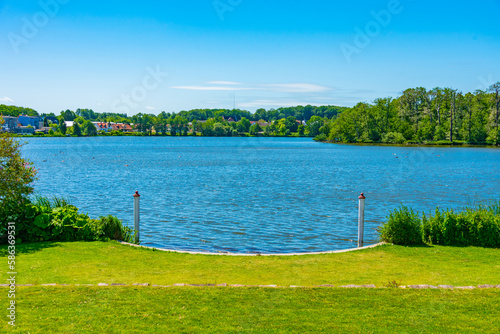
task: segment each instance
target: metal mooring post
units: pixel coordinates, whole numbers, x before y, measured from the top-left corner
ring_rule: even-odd
[[[363,247],[363,243],[364,225],[364,205],[366,197],[365,197],[363,192],[359,197],[359,204],[358,225],[358,247]]]
[[[140,196],[137,190],[133,196],[134,198],[134,222],[135,238],[135,242],[138,243],[140,239],[139,236],[140,208]]]

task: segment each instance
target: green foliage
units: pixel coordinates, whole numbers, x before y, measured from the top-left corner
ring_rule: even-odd
[[[124,226],[122,222],[116,217],[111,215],[105,216],[107,217],[102,217],[96,222],[102,232],[102,235],[104,238],[124,241],[132,243],[134,242],[134,232],[131,228]]]
[[[420,220],[417,213],[405,206],[404,205],[390,213],[388,220],[379,230],[381,240],[398,245],[423,245],[422,236],[422,228]]]
[[[251,125],[250,121],[245,117],[243,117],[240,121],[241,125],[243,126],[244,130],[243,132],[249,132]]]
[[[429,91],[422,87],[407,89],[396,99],[388,98],[375,100],[373,104],[359,103],[355,106],[343,111],[331,120],[329,140],[350,143],[363,142],[367,143],[378,142],[393,144],[411,143],[418,144],[434,144],[433,141],[442,143],[446,140],[453,143],[466,142],[472,144],[481,144],[500,145],[499,125],[500,111],[499,83],[487,92],[479,90],[473,93],[462,94],[451,88],[435,88]]]
[[[113,216],[102,217],[98,220],[91,219],[88,215],[79,213],[77,208],[69,203],[66,199],[62,199],[56,198],[52,199],[36,196],[32,202],[27,200],[9,207],[3,206],[0,210],[0,242],[6,242],[6,227],[9,222],[14,222],[16,227],[16,243],[41,241],[105,241],[111,239],[116,239],[131,242],[133,242],[133,232],[130,228],[123,226],[122,222]]]
[[[404,206],[397,210],[391,213],[388,220],[379,230],[381,240],[392,243],[402,245],[413,245],[422,244],[422,241],[434,245],[457,246],[500,247],[500,201],[487,206],[481,205],[475,208],[467,208],[464,212],[456,213],[452,210],[442,210],[436,209],[435,214],[428,217],[424,214],[420,220],[416,213]]]
[[[39,116],[38,112],[30,108],[19,107],[15,106],[10,106],[2,104],[0,106],[0,114],[5,116],[9,116],[16,117],[21,115],[34,116]]]
[[[435,215],[428,218],[424,216],[422,220],[423,222],[423,239],[430,244],[454,246],[500,247],[500,213],[498,209],[500,206],[500,202],[487,206],[480,206],[474,209],[467,208],[465,212],[456,213],[451,210],[443,211],[436,210]]]
[[[79,137],[83,134],[82,133],[80,125],[76,122],[75,122],[72,128],[72,134]]]
[[[383,143],[392,144],[402,144],[406,141],[405,140],[404,136],[400,133],[399,133],[390,132],[384,135],[383,134],[382,141]]]
[[[97,134],[97,130],[95,126],[90,121],[84,120],[82,124],[82,132],[84,136],[96,136]]]
[[[250,132],[249,130],[250,135],[256,136],[257,135],[261,132],[262,132],[262,130],[261,126],[257,123],[253,124],[250,128]]]
[[[36,171],[30,162],[22,158],[20,152],[22,144],[18,141],[14,139],[7,133],[1,133],[0,138],[0,206],[8,205],[7,203],[18,201],[20,201],[28,196],[33,190],[31,184],[35,179],[36,175]]]
[[[313,139],[316,141],[320,141],[322,142],[327,140],[328,139],[327,135],[326,135],[323,133],[322,133],[318,135]]]

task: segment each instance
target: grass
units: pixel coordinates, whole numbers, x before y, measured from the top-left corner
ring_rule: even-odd
[[[123,333],[231,333],[242,332],[267,333],[497,333],[500,326],[500,294],[493,290],[474,291],[440,290],[365,289],[361,290],[320,289],[204,288],[126,288],[52,287],[44,288],[19,288],[17,302],[17,325],[14,331],[3,321],[0,325],[0,331],[18,333]]]
[[[130,247],[114,242],[85,242],[55,243],[47,242],[18,245],[16,262],[17,276],[17,284],[37,284],[57,283],[76,284],[121,283],[125,284],[142,283],[169,285],[176,283],[199,284],[217,284],[221,283],[253,285],[263,285],[274,284],[281,286],[297,285],[310,286],[325,284],[341,285],[348,284],[374,284],[382,287],[395,280],[402,285],[421,284],[439,285],[444,284],[457,286],[487,284],[500,285],[500,250],[495,249],[468,247],[409,247],[385,245],[370,249],[354,252],[335,254],[279,257],[238,257],[180,254]],[[7,248],[3,245],[0,249],[0,263],[7,263]],[[3,282],[7,277],[6,270],[1,270],[0,278]]]
[[[458,286],[486,284],[500,285],[499,249],[444,247],[408,247],[385,245],[376,248],[348,253],[282,257],[234,257],[180,254],[130,247],[114,242],[88,242],[54,243],[22,243],[16,247],[16,283],[37,285],[49,283],[72,284],[121,283],[127,284],[142,283],[169,285],[174,283],[205,284],[223,283],[253,285],[276,284],[280,286],[303,285],[307,288],[170,287],[166,288],[129,286],[124,287],[48,286],[18,287],[16,293],[16,329],[10,328],[6,316],[0,324],[0,332],[28,333],[231,333],[244,332],[269,333],[497,333],[500,326],[500,289],[449,290],[381,288],[373,289],[313,288],[314,285],[374,284],[378,287],[417,284],[448,284]],[[0,263],[5,263],[5,270],[1,270],[0,277],[4,283],[7,278],[7,248],[3,245],[0,249]],[[7,288],[0,288],[0,308],[7,312]]]

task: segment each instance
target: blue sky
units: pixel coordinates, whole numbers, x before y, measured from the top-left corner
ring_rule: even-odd
[[[396,0],[339,2],[335,1],[191,0],[162,2],[145,0],[141,1],[48,0],[36,1],[0,0],[0,103],[31,107],[43,113],[58,113],[64,109],[91,108],[98,112],[153,113],[178,111],[196,108],[232,108],[235,100],[236,107],[253,111],[259,108],[275,108],[300,104],[353,106],[358,102],[372,102],[376,97],[396,96],[406,88],[421,86],[429,89],[438,86],[473,91],[500,80],[500,30],[497,25],[500,8],[500,0],[487,0],[468,3],[461,1]]]

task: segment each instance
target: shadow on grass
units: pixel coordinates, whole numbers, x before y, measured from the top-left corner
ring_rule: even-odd
[[[35,243],[27,243],[17,244],[15,249],[17,255],[22,254],[29,254],[37,252],[47,248],[60,247],[60,242],[37,242]],[[0,257],[8,257],[8,245],[2,244],[0,247]]]
[[[423,244],[421,245],[398,245],[401,246],[411,248],[432,248],[435,246],[427,244]]]

